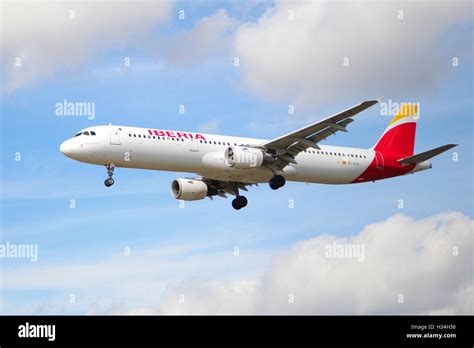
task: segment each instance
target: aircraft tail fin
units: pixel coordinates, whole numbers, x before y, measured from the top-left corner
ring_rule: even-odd
[[[417,103],[406,103],[401,105],[397,114],[392,120],[387,128],[378,141],[372,149],[384,153],[390,153],[402,157],[407,157],[413,155],[414,151],[416,128],[416,121],[419,117],[419,108]]]

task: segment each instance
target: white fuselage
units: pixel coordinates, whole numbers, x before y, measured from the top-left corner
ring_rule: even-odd
[[[257,146],[264,143],[266,139],[260,139],[198,133],[157,130],[142,128],[109,125],[91,127],[81,131],[81,135],[66,140],[61,146],[61,151],[69,157],[79,161],[98,165],[113,164],[117,167],[147,169],[180,172],[194,173],[210,179],[248,183],[258,183],[267,182],[273,175],[272,171],[264,166],[257,168],[237,169],[229,167],[223,159],[224,151],[230,146],[243,146],[250,145]],[[320,150],[311,148],[298,154],[295,158],[297,164],[290,164],[284,168],[283,174],[287,180],[303,182],[333,184],[345,184],[354,182],[369,166],[374,160],[376,153],[370,149],[365,149],[320,145]],[[383,157],[378,164],[383,167]],[[94,131],[95,135],[86,134]]]

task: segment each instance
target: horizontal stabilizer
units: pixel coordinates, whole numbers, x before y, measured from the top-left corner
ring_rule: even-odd
[[[447,144],[418,154],[408,157],[400,159],[397,161],[403,165],[417,164],[423,162],[444,152],[458,145],[456,144]]]

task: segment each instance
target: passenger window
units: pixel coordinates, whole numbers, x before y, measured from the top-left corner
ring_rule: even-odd
[[[129,134],[129,137],[131,137],[131,134]]]
[[[136,134],[132,135],[135,137],[136,137]]]

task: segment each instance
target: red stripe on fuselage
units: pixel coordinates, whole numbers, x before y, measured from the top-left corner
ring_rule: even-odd
[[[398,155],[386,154],[380,153],[383,157],[383,166],[379,165],[379,169],[377,166],[377,160],[375,155],[373,160],[369,166],[360,176],[355,179],[352,183],[356,183],[379,180],[402,175],[406,174],[412,170],[416,166],[414,165],[403,166],[398,162],[396,161],[402,157]]]

